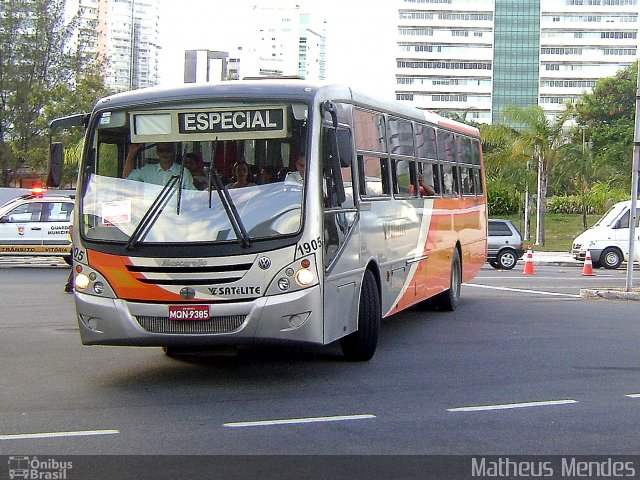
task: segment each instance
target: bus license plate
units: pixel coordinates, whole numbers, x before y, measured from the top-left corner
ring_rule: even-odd
[[[209,305],[177,305],[175,306],[169,306],[169,320],[181,321],[186,320],[210,320],[210,314]]]

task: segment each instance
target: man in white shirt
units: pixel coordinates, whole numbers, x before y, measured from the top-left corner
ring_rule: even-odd
[[[306,161],[306,155],[298,155],[295,163],[296,171],[287,173],[285,180],[285,185],[290,183],[302,185],[305,177]]]
[[[123,169],[123,177],[128,179],[133,180],[160,185],[166,185],[170,178],[179,175],[182,167],[174,162],[175,156],[175,144],[171,142],[158,142],[156,145],[156,151],[160,160],[158,164],[149,164],[137,169],[133,169],[134,160],[143,144],[131,144]],[[195,190],[192,176],[188,169],[185,168],[183,175],[183,188]]]

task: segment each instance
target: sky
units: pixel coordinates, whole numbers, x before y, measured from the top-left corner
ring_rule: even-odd
[[[395,98],[394,89],[395,37],[397,12],[392,1],[387,0],[376,2],[361,0],[316,0],[309,3],[327,20],[326,80],[330,82],[343,83],[387,99]],[[223,1],[201,0],[162,0],[160,24],[161,34],[160,41],[162,48],[160,55],[160,85],[169,85],[183,82],[184,51],[191,49],[228,50],[242,44],[244,32],[243,16],[254,4],[267,5],[266,0],[231,0]],[[269,0],[271,5],[284,5],[290,3],[285,0]]]

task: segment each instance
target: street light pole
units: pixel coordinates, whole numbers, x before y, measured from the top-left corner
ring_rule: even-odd
[[[631,291],[633,288],[633,267],[635,255],[635,235],[637,219],[637,209],[638,185],[639,181],[638,177],[640,166],[640,62],[638,62],[638,69],[636,95],[634,141],[632,168],[631,205],[629,231],[629,248],[627,266],[626,291]]]

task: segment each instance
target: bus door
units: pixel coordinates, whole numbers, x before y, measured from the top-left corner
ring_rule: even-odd
[[[357,313],[359,294],[360,239],[357,224],[357,213],[355,201],[356,185],[354,174],[353,150],[351,131],[346,128],[333,129],[328,127],[323,130],[321,160],[323,207],[323,246],[325,279],[324,284],[324,315],[325,319],[324,342],[329,343],[357,329]]]

